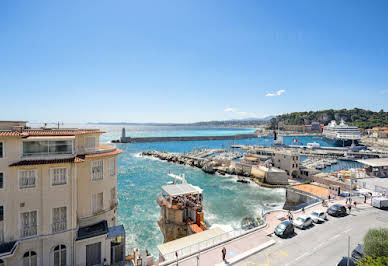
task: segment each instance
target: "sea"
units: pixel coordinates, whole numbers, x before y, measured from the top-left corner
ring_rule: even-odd
[[[230,149],[231,144],[246,144],[270,146],[273,141],[269,138],[258,138],[256,139],[236,140],[192,141],[153,143],[113,144],[124,151],[118,158],[118,196],[119,200],[118,211],[118,223],[124,225],[126,232],[126,245],[127,253],[132,253],[134,248],[146,249],[154,255],[158,255],[157,245],[163,244],[163,236],[159,229],[157,222],[160,214],[160,209],[156,202],[156,197],[161,190],[161,186],[172,180],[167,176],[169,172],[180,175],[184,174],[187,181],[192,184],[202,188],[204,197],[204,214],[206,223],[212,227],[219,226],[228,231],[239,228],[241,221],[244,217],[257,217],[265,210],[282,208],[285,198],[285,190],[281,188],[277,189],[263,188],[253,183],[247,184],[238,183],[236,176],[221,176],[207,174],[198,169],[149,158],[138,156],[141,152],[149,150],[167,151],[177,153],[189,152],[195,149],[214,148]],[[172,126],[90,125],[73,125],[80,128],[99,128],[107,132],[101,136],[100,143],[108,143],[120,137],[122,128],[125,127],[127,136],[136,137],[165,136],[184,136],[227,135],[253,133],[256,129],[215,128]],[[322,140],[304,136],[297,138],[299,144],[306,144],[314,141],[318,142],[323,146],[331,146]],[[294,137],[284,137],[284,144],[294,144]],[[347,164],[340,166],[345,168]]]

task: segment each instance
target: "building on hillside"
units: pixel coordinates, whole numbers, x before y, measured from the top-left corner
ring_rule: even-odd
[[[275,151],[273,157],[272,162],[273,160],[273,165],[277,168],[281,169],[285,171],[289,177],[298,177],[300,174],[299,170],[300,164],[300,158],[299,154],[289,151],[285,150],[283,151]]]
[[[105,261],[112,265],[125,259],[125,233],[123,225],[117,225],[117,156],[122,151],[112,146],[100,145],[99,138],[103,131],[96,129],[60,129],[42,128],[34,129],[26,127],[26,122],[0,121],[0,265],[24,265],[28,266],[43,265],[99,265]]]
[[[376,138],[388,138],[388,127],[374,127],[371,129],[367,129],[367,131],[368,135],[373,137]]]

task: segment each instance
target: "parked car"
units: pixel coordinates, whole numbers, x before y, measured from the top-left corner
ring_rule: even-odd
[[[356,266],[356,265],[353,259],[349,257],[349,265],[348,262],[348,257],[343,257],[339,263],[338,262],[337,266]]]
[[[327,221],[327,214],[323,211],[313,211],[310,215],[310,217],[313,221],[315,223],[323,223],[326,219]]]
[[[289,221],[284,221],[278,225],[274,230],[274,232],[277,236],[282,237],[286,237],[291,235],[294,234],[294,225]]]
[[[312,225],[313,221],[309,216],[305,215],[301,215],[294,221],[294,225],[299,228],[302,229],[304,229]]]
[[[337,217],[338,216],[342,216],[346,215],[346,207],[340,204],[334,204],[328,208],[327,212],[329,215]]]
[[[364,257],[363,246],[362,244],[358,244],[356,248],[352,251],[351,257],[355,260],[357,261],[358,260],[362,259]]]
[[[378,208],[382,209],[387,208],[388,208],[388,198],[380,197],[376,198],[372,198],[372,206]]]

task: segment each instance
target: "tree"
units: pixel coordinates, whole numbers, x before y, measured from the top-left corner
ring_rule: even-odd
[[[388,257],[388,229],[386,228],[380,228],[376,229],[370,229],[367,233],[364,238],[364,245],[363,249],[365,254],[365,256],[384,257]]]
[[[388,266],[388,257],[376,257],[368,256],[364,258],[356,262],[358,263],[355,263],[359,266],[384,266],[384,265]]]

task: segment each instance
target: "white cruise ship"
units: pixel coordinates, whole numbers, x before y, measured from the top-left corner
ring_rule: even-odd
[[[332,120],[328,125],[324,127],[322,135],[323,135],[324,140],[336,146],[349,146],[353,144],[357,144],[358,142],[361,138],[360,130],[355,126],[350,126],[345,124],[343,120],[340,121],[342,122],[338,125],[335,120]]]

